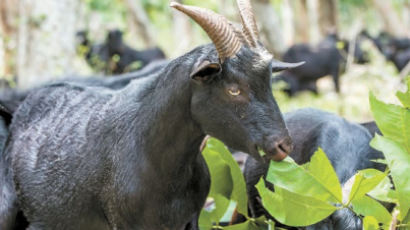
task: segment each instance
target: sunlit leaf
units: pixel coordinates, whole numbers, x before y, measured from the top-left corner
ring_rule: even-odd
[[[387,226],[390,222],[392,218],[391,215],[384,206],[375,200],[367,196],[363,196],[359,198],[352,200],[352,206],[355,213],[365,216],[372,216],[376,218],[379,222],[384,224]]]
[[[404,147],[400,144],[388,138],[377,135],[371,142],[371,146],[378,150],[382,151],[385,156],[389,166],[395,187],[397,191],[397,196],[399,201],[400,215],[401,217],[405,217],[410,207],[410,153],[406,151]]]
[[[391,182],[389,177],[385,177],[376,187],[369,192],[367,194],[376,199],[381,201],[393,203],[397,202],[397,194],[395,190],[393,190],[393,186]]]
[[[366,216],[363,220],[363,229],[366,230],[378,230],[379,228],[378,222],[377,219],[376,219],[372,216]]]
[[[404,146],[405,150],[410,154],[410,110],[403,108],[399,106],[390,104],[386,104],[376,99],[374,95],[370,93],[370,101],[371,109],[373,113],[376,123],[385,137],[387,137]]]
[[[342,200],[342,189],[336,173],[333,167],[328,159],[326,155],[320,147],[314,154],[311,158],[309,163],[307,165],[307,170],[316,178],[328,188],[332,193],[332,194],[336,196],[338,200]]]
[[[355,176],[355,180],[351,191],[349,195],[349,204],[352,200],[360,198],[373,189],[388,175],[375,169],[366,169],[358,172]]]
[[[265,208],[277,221],[290,226],[306,226],[311,225],[320,221],[332,214],[337,208],[321,200],[296,194],[280,188],[275,188],[275,192],[270,191],[265,185],[264,181],[262,178],[256,186],[262,200],[262,203]]]
[[[291,192],[304,196],[309,196],[324,201],[330,201],[336,203],[342,203],[342,196],[341,187],[339,183],[335,172],[323,151],[319,150],[314,155],[310,164],[305,167],[297,165],[292,159],[288,157],[283,162],[271,162],[270,165],[267,176],[267,180],[272,183],[277,187],[283,188]]]

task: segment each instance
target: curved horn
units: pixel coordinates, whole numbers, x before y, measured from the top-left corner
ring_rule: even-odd
[[[251,0],[237,0],[237,3],[239,10],[243,26],[243,31],[246,39],[251,47],[256,47],[259,36],[258,34],[258,30],[256,22],[252,8],[250,1]]]
[[[226,18],[210,10],[204,9],[199,7],[183,5],[173,1],[170,4],[170,6],[182,12],[190,17],[200,25],[205,31],[213,42],[217,50],[220,61],[223,62],[226,58],[234,56],[240,49],[242,44],[236,35],[234,30],[231,26]]]

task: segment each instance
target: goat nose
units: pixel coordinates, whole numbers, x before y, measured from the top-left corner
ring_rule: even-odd
[[[282,161],[286,156],[290,154],[293,148],[292,141],[290,137],[286,137],[278,141],[269,141],[266,146],[267,147],[265,151],[268,154],[264,156],[269,159],[266,160]]]

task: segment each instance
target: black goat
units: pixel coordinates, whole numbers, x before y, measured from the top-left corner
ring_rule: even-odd
[[[371,40],[378,49],[385,57],[389,61],[393,62],[398,71],[402,71],[410,61],[410,38],[397,38],[385,32],[381,33],[376,37],[371,36],[367,31],[362,31],[361,34],[362,36]]]
[[[297,163],[302,164],[308,162],[315,151],[320,147],[323,149],[332,164],[341,183],[343,184],[359,170],[367,168],[376,168],[380,170],[384,170],[384,166],[369,160],[383,158],[383,154],[376,150],[372,149],[369,145],[372,135],[367,131],[377,132],[378,130],[373,122],[364,124],[363,126],[349,122],[335,115],[322,111],[314,109],[302,109],[284,115],[285,121],[294,144],[294,149],[290,155]],[[257,162],[253,158],[249,158],[245,164],[245,176],[248,192],[250,199],[250,208],[252,216],[256,217],[263,214],[268,215],[259,202],[257,198],[259,196],[255,186],[259,179],[267,173],[267,165]],[[360,218],[350,211],[346,209],[342,209],[337,211],[325,220],[312,226],[306,227],[306,229],[330,229],[343,230],[341,229],[357,230],[362,229]],[[271,189],[273,184],[268,183]]]
[[[123,42],[123,35],[121,31],[117,30],[113,30],[108,33],[107,39],[106,43],[108,47],[109,56],[113,57],[117,55],[118,59],[111,59],[110,68],[112,73],[116,74],[120,73],[129,72],[137,69],[131,64],[138,62],[138,69],[143,67],[153,61],[164,59],[166,58],[164,53],[161,49],[157,47],[140,51],[138,51],[130,47]]]
[[[121,90],[112,90],[67,83],[60,83],[47,86],[30,93],[14,113],[8,143],[2,157],[6,170],[11,166],[13,174],[0,174],[7,181],[1,184],[2,198],[6,199],[8,205],[0,212],[0,220],[13,219],[17,208],[15,194],[18,198],[18,203],[30,223],[29,229],[186,229],[191,221],[196,219],[205,200],[209,187],[209,174],[205,163],[199,151],[200,144],[206,133],[215,136],[233,148],[248,152],[256,158],[260,159],[258,148],[263,148],[267,159],[282,160],[291,149],[291,141],[279,109],[272,95],[270,83],[272,70],[279,70],[300,65],[277,62],[257,41],[256,26],[249,12],[250,2],[239,0],[245,33],[236,33],[226,19],[210,11],[173,2],[172,6],[188,15],[198,22],[210,36],[214,44],[202,46],[172,61],[164,68],[149,77],[137,79]],[[16,193],[4,193],[4,187],[14,185]]]
[[[298,44],[291,47],[287,50],[283,56],[284,61],[289,62],[306,61],[305,65],[289,70],[283,72],[277,76],[277,79],[282,80],[288,83],[289,89],[285,91],[291,96],[300,91],[307,90],[317,93],[316,81],[324,76],[331,75],[334,82],[336,91],[340,92],[339,79],[340,72],[343,72],[347,54],[350,46],[349,42],[340,40],[336,35],[332,34],[326,37],[316,48],[306,44]],[[356,62],[360,63],[364,63],[368,62],[367,54],[362,51],[358,42],[357,41],[354,51],[354,57]],[[343,48],[341,47],[337,48],[338,44],[343,44]]]
[[[165,55],[161,49],[157,47],[149,49],[138,51],[130,47],[123,42],[122,32],[118,30],[112,30],[107,34],[106,41],[100,44],[91,44],[85,31],[81,31],[77,33],[78,44],[85,49],[80,51],[84,52],[85,58],[90,67],[98,71],[102,71],[108,74],[119,74],[134,71],[142,68],[152,62],[165,59]]]
[[[78,47],[79,52],[83,55],[89,66],[94,70],[98,72],[108,72],[108,64],[111,58],[109,54],[108,46],[104,43],[98,44],[92,44],[89,39],[88,37],[88,33],[85,31],[80,31],[76,33],[77,42],[79,45],[79,49]]]

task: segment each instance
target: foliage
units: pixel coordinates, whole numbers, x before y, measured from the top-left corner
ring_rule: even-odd
[[[397,193],[397,201],[399,213],[398,219],[403,222],[410,208],[410,173],[409,175],[410,167],[410,93],[410,80],[407,80],[407,86],[408,88],[406,93],[399,92],[396,94],[402,105],[402,106],[386,104],[378,100],[371,94],[370,97],[370,104],[377,124],[382,132],[383,136],[377,136],[371,141],[371,146],[383,152],[386,158],[387,164],[390,169],[390,174],[392,178],[395,189]]]
[[[384,136],[377,136],[372,140],[371,145],[384,153],[388,168],[385,173],[374,169],[366,169],[358,172],[342,187],[334,170],[325,153],[320,149],[312,156],[311,161],[303,165],[298,165],[289,157],[281,162],[271,162],[265,181],[262,177],[256,187],[260,195],[263,206],[276,221],[289,226],[306,226],[314,224],[326,218],[337,210],[348,209],[362,218],[364,229],[387,229],[395,218],[379,201],[397,204],[393,213],[398,213],[396,227],[407,227],[410,217],[410,156],[410,81],[408,81],[408,92],[398,92],[397,96],[403,106],[391,105],[379,101],[370,93],[370,100],[371,108],[377,124]],[[216,203],[215,208],[210,211],[205,210],[201,213],[200,224],[202,229],[210,229],[215,226],[219,229],[268,229],[274,227],[274,222],[263,216],[255,219],[249,217],[244,206],[247,202],[245,183],[237,165],[233,160],[229,152],[220,141],[212,139],[203,153],[210,169],[212,185],[210,195]],[[226,213],[227,208],[232,201],[236,204],[238,212],[245,216],[247,221],[241,224],[227,227],[220,226],[220,220]],[[271,191],[266,187],[266,183],[273,183],[276,191]]]
[[[238,225],[223,228],[225,229],[237,230],[246,229],[260,229],[261,226],[273,226],[273,222],[268,222],[265,218],[255,219],[249,218],[247,208],[248,201],[246,193],[246,186],[244,178],[238,165],[228,150],[223,143],[213,138],[207,141],[207,146],[202,153],[208,165],[211,178],[211,188],[208,196],[214,201],[215,205],[214,209],[208,210],[204,209],[201,213],[199,221],[200,230],[211,229],[215,224],[218,228],[222,228],[219,224],[230,204],[234,203],[237,211],[243,215],[248,219],[245,223]]]

